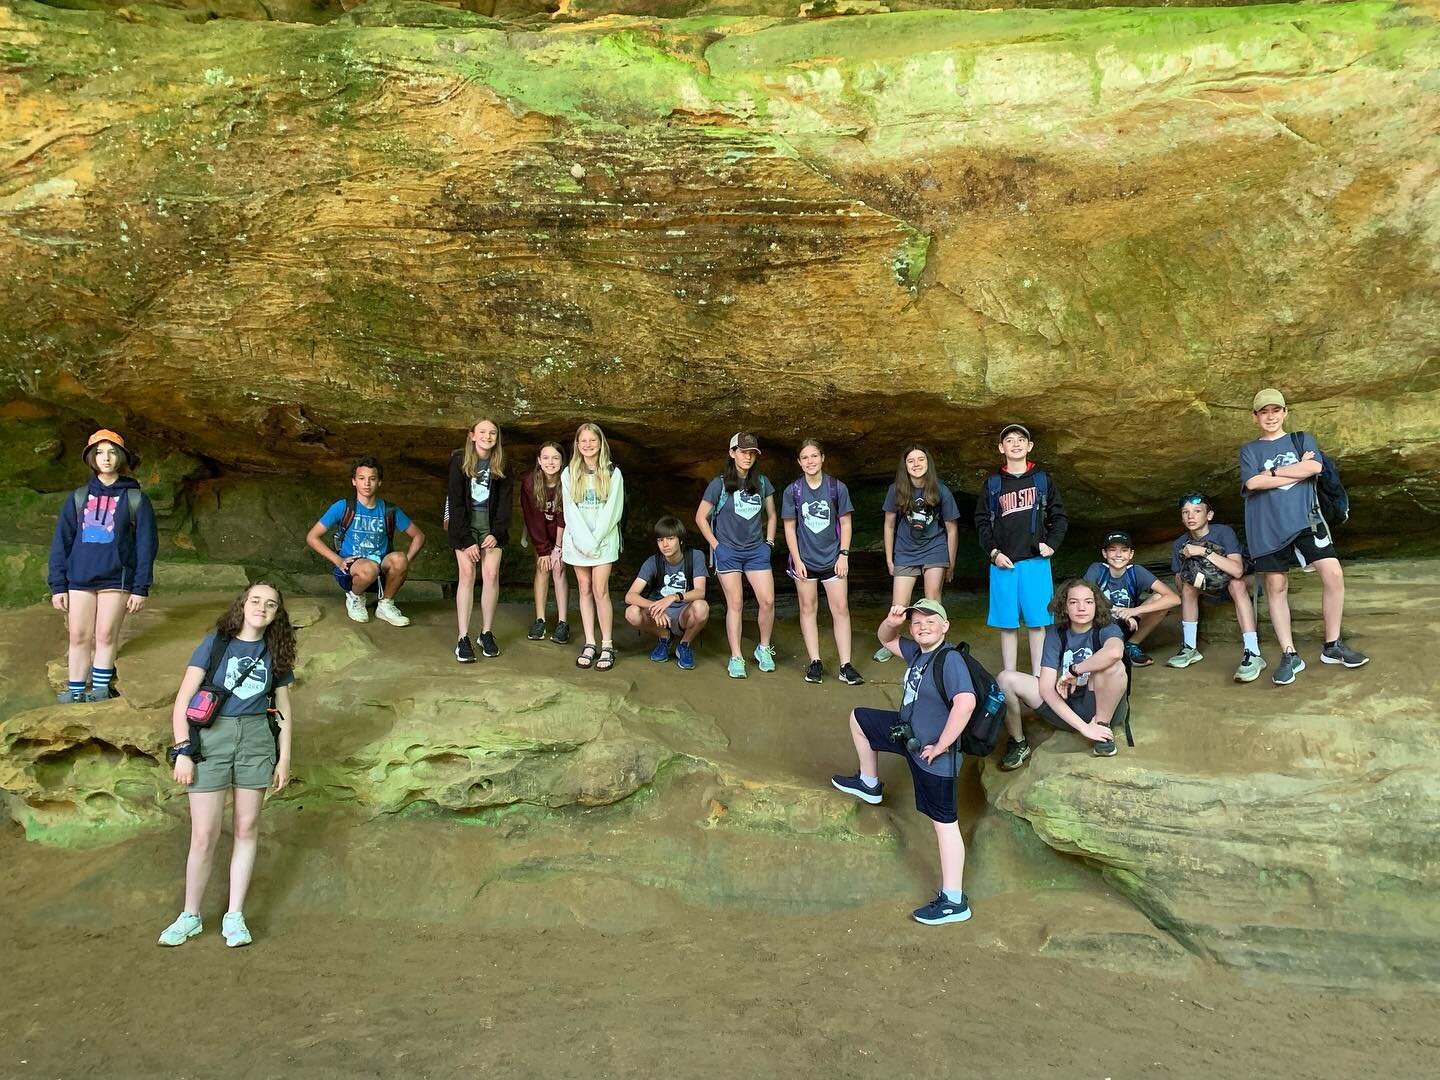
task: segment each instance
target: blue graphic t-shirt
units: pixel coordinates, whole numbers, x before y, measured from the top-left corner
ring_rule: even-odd
[[[1109,565],[1102,562],[1091,563],[1084,575],[1084,579],[1094,583],[1107,598],[1114,608],[1132,608],[1138,604],[1142,596],[1153,590],[1156,580],[1155,575],[1143,566],[1132,565],[1118,577],[1112,577]]]
[[[1083,662],[1092,655],[1091,641],[1094,636],[1091,629],[1080,632],[1053,625],[1046,630],[1042,658],[1042,668],[1047,668],[1059,673],[1065,671],[1070,664]],[[1098,633],[1098,646],[1103,648],[1105,642],[1114,639],[1123,640],[1123,632],[1116,626],[1112,624],[1100,629]],[[1089,673],[1084,673],[1077,679],[1077,685],[1086,686]]]
[[[230,691],[218,714],[231,717],[260,714],[266,711],[268,695],[272,689],[293,684],[293,672],[285,672],[276,678],[273,673],[273,663],[263,639],[251,642],[233,638],[226,647],[217,669],[215,683]],[[205,669],[215,637],[213,632],[206,636],[190,657],[189,666]]]
[[[840,556],[840,517],[854,512],[848,489],[843,482],[833,481],[823,473],[818,488],[810,488],[807,478],[802,476],[782,492],[780,510],[782,520],[797,520],[796,539],[801,558],[807,567],[823,571],[833,568]],[[830,487],[833,482],[836,490],[835,502],[830,501]],[[796,510],[797,492],[799,505],[798,519]]]
[[[469,481],[469,496],[472,513],[489,509],[491,485],[491,471],[488,460],[478,462],[476,474]]]
[[[706,578],[706,561],[702,552],[692,549],[687,552],[682,552],[680,561],[673,563],[668,562],[658,553],[649,557],[642,566],[637,576],[645,582],[645,596],[652,601],[667,597],[678,597],[692,588],[694,580]]]
[[[367,508],[357,501],[355,515],[337,551],[342,558],[360,557],[380,563],[390,551],[385,525],[386,503],[378,499],[374,508]],[[344,514],[346,499],[335,501],[318,520],[328,529],[335,529]],[[412,522],[402,510],[395,508],[395,527],[397,533],[406,531]]]
[[[949,565],[948,537],[944,525],[959,518],[959,512],[951,491],[942,483],[938,485],[940,504],[934,507],[926,503],[921,492],[916,492],[909,507],[898,506],[896,488],[892,482],[887,492],[883,506],[884,512],[897,514],[894,535],[893,557],[895,566]]]
[[[758,477],[758,493],[748,493],[742,489],[725,493],[723,476],[717,476],[708,484],[702,499],[719,509],[714,518],[712,528],[718,541],[727,547],[741,550],[755,547],[763,542],[764,524],[762,513],[765,498],[773,496],[774,488],[765,476]],[[721,508],[722,494],[725,502]]]
[[[946,649],[944,656],[943,681],[952,701],[943,700],[930,667],[941,649],[924,654],[919,644],[903,636],[899,641],[901,654],[909,666],[904,676],[901,712],[903,718],[909,721],[922,746],[934,744],[942,733],[948,718],[954,696],[962,692],[975,693],[968,667],[960,653],[952,648]],[[934,775],[953,776],[960,755],[947,752],[928,765],[916,754],[910,755],[919,768]]]

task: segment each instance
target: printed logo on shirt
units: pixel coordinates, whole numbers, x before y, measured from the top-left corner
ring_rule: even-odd
[[[382,561],[389,548],[384,515],[366,516],[357,515],[346,534],[346,543],[350,549],[350,555],[378,562]]]
[[[1263,461],[1262,468],[1267,471],[1271,468],[1277,468],[1299,463],[1299,458],[1292,449],[1277,454],[1273,457]],[[1288,483],[1272,490],[1288,491],[1301,481],[1293,480]]]
[[[906,517],[912,529],[918,532],[928,529],[935,519],[935,511],[924,501],[923,497],[917,496],[914,500],[911,508]]]
[[[470,497],[473,504],[477,506],[487,506],[490,495],[490,474],[487,470],[470,479]]]
[[[548,498],[544,504],[543,515],[547,523],[553,523],[558,509],[558,502],[557,498]]]
[[[1030,512],[1035,506],[1037,495],[1037,488],[1033,485],[1019,490],[1001,492],[999,498],[1000,516],[1005,517],[1015,513]]]
[[[687,589],[685,567],[683,563],[678,567],[672,568],[666,565],[660,592],[661,597],[682,595]]]
[[[823,499],[803,502],[801,506],[801,515],[803,523],[808,530],[816,534],[824,533],[833,527],[831,515],[832,509],[828,499]]]
[[[250,668],[251,658],[231,656],[227,659],[223,679],[223,686],[233,693],[235,697],[242,700],[255,697],[265,693],[268,687],[268,667],[266,659],[262,657],[254,662],[254,666]],[[243,683],[238,682],[238,675],[248,667]]]
[[[1070,663],[1078,664],[1089,658],[1092,654],[1092,650],[1087,645],[1071,650],[1066,650],[1062,657],[1060,669],[1062,673],[1068,670]],[[1083,686],[1088,685],[1089,673],[1082,673],[1077,679],[1076,686]]]
[[[90,494],[87,497],[81,523],[81,541],[88,543],[110,544],[115,541],[115,515],[119,500],[119,496],[105,496]]]
[[[929,666],[916,664],[908,668],[905,675],[902,699],[902,708],[914,702],[918,694],[924,674]]]
[[[1132,600],[1127,587],[1123,586],[1111,586],[1103,587],[1101,591],[1111,603],[1112,607],[1121,608],[1128,608],[1132,606]]]
[[[735,515],[744,520],[754,519],[760,512],[763,500],[759,493],[752,494],[741,491],[737,491],[732,502]]]

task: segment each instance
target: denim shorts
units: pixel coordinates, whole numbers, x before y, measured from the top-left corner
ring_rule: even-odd
[[[714,555],[715,573],[766,571],[772,570],[771,561],[772,549],[763,542],[750,547],[739,549],[723,544],[717,545]]]

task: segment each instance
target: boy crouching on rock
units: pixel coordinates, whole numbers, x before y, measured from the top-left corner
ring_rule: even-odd
[[[935,899],[912,913],[916,921],[929,925],[967,921],[972,913],[962,889],[964,846],[956,814],[956,780],[962,757],[957,743],[977,703],[972,682],[963,655],[943,642],[949,626],[946,610],[936,599],[924,598],[907,607],[893,607],[878,631],[879,644],[908,662],[900,711],[858,708],[850,712],[849,725],[859,764],[858,774],[832,776],[832,786],[869,804],[881,803],[883,785],[878,776],[878,751],[906,755],[912,777],[917,810],[932,820],[936,834],[941,872],[941,889]],[[909,619],[910,637],[901,639],[899,631]]]

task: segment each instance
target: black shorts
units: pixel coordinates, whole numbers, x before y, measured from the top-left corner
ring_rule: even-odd
[[[1093,722],[1096,709],[1095,695],[1087,691],[1078,695],[1073,692],[1068,700],[1069,707],[1084,721]],[[1074,731],[1075,729],[1055,712],[1050,705],[1042,700],[1041,704],[1034,710],[1036,716],[1057,729],[1064,731]]]
[[[1278,550],[1254,559],[1255,571],[1263,573],[1284,573],[1297,566],[1311,565],[1326,559],[1338,559],[1338,554],[1331,534],[1323,545],[1319,544],[1315,535],[1309,528],[1289,540]]]
[[[856,708],[854,712],[859,725],[873,750],[898,754],[904,757],[910,766],[917,810],[937,823],[953,823],[957,821],[955,790],[956,781],[953,777],[941,776],[925,771],[904,748],[892,741],[889,736],[891,728],[899,722],[900,714],[896,711],[862,708]],[[964,758],[957,753],[957,764]]]

